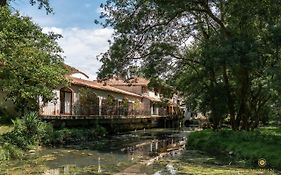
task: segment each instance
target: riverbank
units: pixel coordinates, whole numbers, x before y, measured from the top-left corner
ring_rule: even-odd
[[[98,140],[106,135],[106,130],[97,123],[94,127],[90,128],[66,128],[56,129],[49,123],[44,122],[39,119],[36,113],[29,113],[22,117],[17,119],[13,120],[13,125],[9,126],[5,125],[0,125],[0,161],[14,160],[18,160],[25,159],[27,153],[34,153],[38,147],[42,146],[49,147],[62,147],[66,145],[75,144],[92,141]]]
[[[0,123],[0,136],[4,134],[12,131],[13,130],[13,126],[11,125],[7,125],[9,124],[1,125]]]
[[[68,172],[68,174],[97,174],[110,175],[121,172],[126,169],[144,161],[148,161],[158,155],[177,148],[185,137],[186,133],[180,133],[182,131],[166,129],[155,129],[151,130],[147,129],[148,130],[139,130],[102,137],[93,141],[87,141],[74,144],[64,144],[60,147],[53,148],[49,147],[43,147],[33,152],[27,152],[22,160],[17,159],[4,161],[0,163],[0,172],[5,172],[2,174],[20,174],[24,171],[24,174],[45,174],[59,172],[61,173]],[[141,170],[149,171],[150,166],[143,165],[144,169],[142,168]],[[149,174],[154,174],[151,170]],[[99,173],[99,168],[101,172]]]
[[[191,150],[187,149],[182,155],[176,158],[172,159],[164,159],[157,162],[152,166],[156,172],[154,175],[159,175],[168,174],[174,171],[176,174],[183,175],[237,175],[255,175],[259,174],[268,175],[278,175],[278,173],[271,170],[257,169],[235,165],[229,165],[228,162],[218,159],[214,156],[209,155],[204,152],[196,150]],[[162,168],[160,171],[156,171],[161,167]]]
[[[152,175],[163,175],[168,171],[175,171],[179,174],[186,175],[191,174],[202,175],[211,174],[215,175],[232,174],[251,174],[249,175],[262,174],[274,175],[278,174],[272,171],[248,168],[231,164],[227,161],[223,161],[198,150],[192,150],[187,146],[185,151],[182,147],[187,136],[194,131],[183,131],[168,129],[148,129],[146,130],[139,130],[102,137],[92,141],[72,142],[76,144],[63,144],[59,147],[54,148],[50,147],[39,147],[33,152],[26,152],[22,160],[18,159],[4,161],[0,162],[0,172],[5,175],[38,174],[45,175],[63,173],[82,175],[87,174],[94,174],[111,175],[116,173],[132,171],[139,171],[139,174]],[[150,163],[152,159],[156,161]],[[183,149],[180,152],[178,148]],[[164,157],[159,155],[165,154]]]
[[[223,157],[224,160],[229,162],[229,164],[240,165],[252,168],[260,168],[281,170],[281,157],[280,159],[281,151],[281,129],[276,127],[263,127],[251,132],[243,131],[233,131],[228,129],[224,129],[219,131],[206,130],[194,132],[190,134],[188,144],[190,148],[200,150],[219,157]],[[259,165],[258,161],[263,159],[266,161],[266,165]]]

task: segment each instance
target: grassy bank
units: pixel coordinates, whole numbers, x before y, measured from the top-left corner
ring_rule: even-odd
[[[0,161],[3,161],[11,159],[20,159],[24,158],[25,153],[29,151],[33,151],[39,146],[50,146],[52,147],[57,146],[61,146],[69,144],[75,144],[83,142],[96,140],[105,135],[107,131],[102,127],[97,124],[94,128],[72,128],[74,129],[65,128],[57,130],[54,129],[51,124],[41,121],[38,117],[36,113],[31,113],[26,115],[20,119],[13,120],[13,126],[0,126]]]
[[[255,131],[250,132],[244,131],[234,131],[227,129],[221,130],[216,132],[209,130],[198,131],[191,134],[188,141],[189,148],[194,149],[201,150],[209,153],[213,155],[220,156],[230,163],[244,162],[245,165],[258,168],[258,160],[262,158],[266,160],[267,164],[265,168],[271,168],[279,170],[281,169],[281,157],[280,159],[281,151],[281,129],[276,127],[268,127],[264,128],[261,128]]]
[[[2,135],[12,131],[13,129],[14,128],[10,125],[0,125],[0,135]]]
[[[159,167],[163,168],[162,169],[161,174],[166,174],[167,170],[167,165],[172,165],[176,170],[178,175],[259,175],[257,174],[264,175],[276,175],[279,173],[272,170],[256,169],[254,169],[250,167],[246,167],[234,165],[230,165],[226,162],[222,160],[216,158],[216,156],[212,156],[203,152],[196,150],[187,150],[178,158],[173,160],[167,159],[163,159],[159,161],[152,165],[154,169],[154,172],[160,169]]]

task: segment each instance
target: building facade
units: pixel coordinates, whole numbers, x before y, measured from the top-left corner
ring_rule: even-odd
[[[70,74],[66,76],[70,82],[70,86],[66,87],[59,87],[53,91],[55,96],[53,100],[45,104],[41,98],[39,101],[40,109],[39,114],[42,116],[77,116],[81,115],[94,116],[163,116],[176,114],[177,104],[175,100],[170,100],[174,102],[165,106],[161,105],[161,97],[158,89],[148,88],[149,81],[141,77],[135,77],[128,80],[124,80],[116,77],[105,81],[91,81],[86,74],[70,66],[65,66],[70,70]]]

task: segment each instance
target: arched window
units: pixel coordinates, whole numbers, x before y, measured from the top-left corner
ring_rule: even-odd
[[[72,113],[72,107],[73,95],[73,91],[69,88],[61,88],[60,91],[60,113],[62,114],[66,114],[71,115]]]

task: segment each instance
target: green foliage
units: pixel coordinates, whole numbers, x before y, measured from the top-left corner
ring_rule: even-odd
[[[6,108],[0,107],[0,123],[5,124],[9,124],[12,122],[12,118],[13,120],[16,116],[10,113]]]
[[[159,77],[166,80],[178,90],[183,92],[190,109],[208,114],[214,130],[220,128],[225,118],[229,118],[233,130],[250,130],[256,128],[262,123],[266,124],[273,106],[275,110],[280,108],[280,82],[281,76],[280,41],[279,37],[281,29],[280,24],[281,8],[275,4],[281,1],[268,0],[262,1],[258,0],[246,1],[233,0],[205,1],[201,0],[181,1],[160,1],[130,0],[126,1],[120,0],[110,0],[102,6],[106,12],[101,15],[103,20],[102,25],[112,27],[116,30],[114,41],[108,51],[99,58],[103,64],[100,70],[99,77],[103,77],[112,74],[122,74],[130,71],[131,66],[138,65],[143,74],[153,77]]]
[[[201,150],[217,156],[222,155],[238,161],[241,160],[245,160],[249,165],[257,167],[257,161],[261,158],[266,159],[268,164],[268,168],[273,168],[280,169],[281,160],[279,156],[281,153],[279,148],[281,145],[281,140],[280,135],[281,131],[280,128],[262,128],[255,131],[248,132],[244,131],[239,131],[223,130],[216,132],[209,130],[205,130],[197,132],[192,133],[189,137],[188,144],[190,148]]]
[[[94,93],[92,89],[88,88],[81,88],[79,91],[79,106],[77,106],[78,114],[91,115],[98,115],[99,113],[99,99],[95,93]]]
[[[24,17],[17,13],[12,14],[8,8],[0,7],[0,22],[1,20],[0,36],[1,40],[0,45],[0,90],[3,91],[7,98],[16,104],[18,110],[22,113],[29,111],[38,111],[38,98],[41,97],[45,101],[50,101],[53,97],[52,90],[58,86],[67,83],[64,76],[66,72],[63,66],[63,58],[60,56],[61,50],[56,41],[60,36],[53,33],[45,34],[43,33],[41,28],[33,23],[29,17]]]
[[[121,102],[121,105],[122,107],[127,109],[129,105],[129,102],[127,98],[123,98]]]
[[[50,125],[38,119],[36,113],[32,113],[25,115],[22,119],[16,118],[18,119],[13,120],[13,130],[0,136],[0,160],[18,159],[23,157],[24,153],[23,155],[24,150],[26,150],[38,145],[43,142],[44,138],[48,138],[47,137],[50,133],[47,132],[51,131],[47,128],[52,128]]]
[[[97,124],[94,128],[65,128],[57,130],[53,130],[53,132],[49,133],[48,138],[45,138],[44,143],[44,144],[49,145],[54,145],[71,144],[75,144],[87,141],[91,141],[95,140],[100,137],[106,135],[106,133],[107,133],[105,128]]]
[[[54,12],[53,11],[53,9],[51,8],[48,0],[29,0],[29,3],[33,6],[37,4],[39,9],[45,8],[43,9],[45,9],[47,14],[50,13]],[[0,7],[3,7],[11,4],[11,0],[5,0],[1,0],[0,3]],[[16,1],[14,0],[12,0],[12,1]]]
[[[0,146],[0,161],[14,159],[19,159],[23,157],[23,155],[24,155],[22,150],[16,146],[9,143],[6,143],[2,146]]]
[[[116,105],[116,101],[117,101],[112,95],[108,95],[108,97],[106,99],[106,103],[107,107],[115,107]]]
[[[74,128],[72,129],[66,128],[59,130],[53,129],[52,125],[42,121],[38,118],[37,114],[33,112],[24,116],[20,119],[13,120],[14,128],[11,132],[6,133],[0,136],[0,160],[6,160],[23,157],[23,152],[27,150],[35,147],[39,145],[53,145],[51,146],[66,144],[70,143],[74,144],[83,142],[84,141],[89,141],[96,140],[101,137],[107,134],[106,129],[98,124],[93,128]]]
[[[5,142],[7,142],[20,148],[25,150],[30,148],[32,146],[37,145],[42,142],[43,138],[44,138],[51,133],[47,133],[47,131],[50,131],[50,125],[38,119],[38,117],[36,113],[31,113],[26,115],[21,119],[17,119],[13,121],[14,126],[14,130],[11,132],[7,133],[3,135]]]

